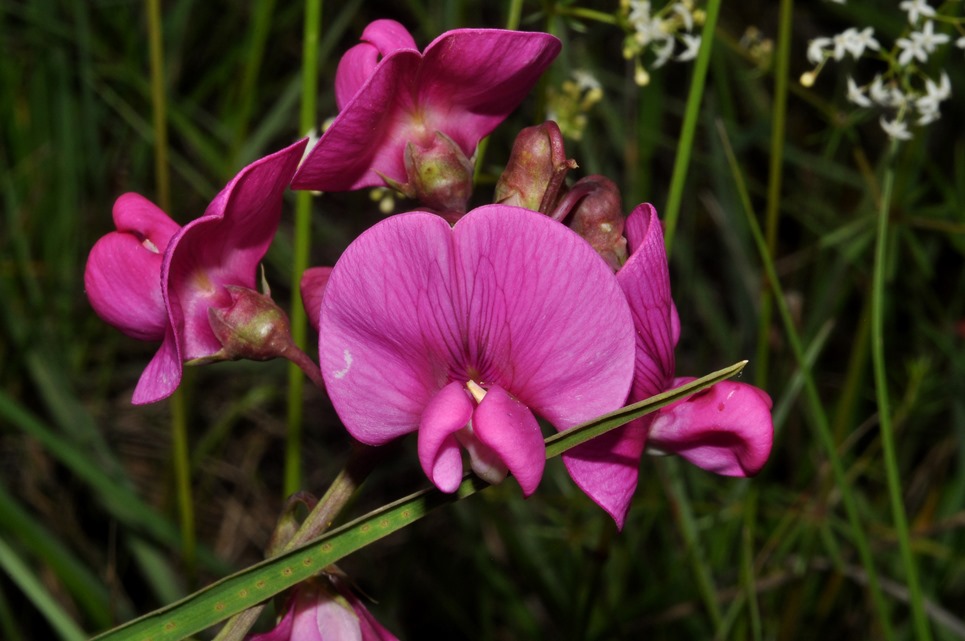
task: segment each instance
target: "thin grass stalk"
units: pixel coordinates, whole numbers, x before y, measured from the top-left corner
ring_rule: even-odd
[[[724,621],[717,598],[717,590],[712,577],[707,568],[700,543],[697,526],[693,514],[693,510],[683,481],[681,468],[678,461],[669,457],[665,462],[667,474],[666,490],[669,494],[674,518],[683,537],[691,567],[701,598],[713,624],[715,635],[721,628]]]
[[[889,641],[896,639],[887,604],[884,598],[879,578],[875,569],[868,540],[849,481],[845,474],[844,467],[831,432],[830,425],[814,382],[803,346],[784,296],[772,257],[768,252],[765,238],[753,210],[747,188],[725,129],[722,124],[718,123],[719,131],[741,202],[778,309],[786,335],[804,379],[806,399],[818,437],[830,464],[836,487],[844,504],[851,530],[851,535],[867,577],[867,584],[882,630],[883,637]]]
[[[186,380],[184,385],[175,391],[170,400],[172,447],[172,459],[181,538],[181,553],[188,577],[194,576],[196,565],[196,546],[195,521],[187,440]],[[150,48],[150,68],[155,157],[155,175],[157,198],[160,208],[166,212],[171,212],[168,148],[166,92],[164,86],[164,59],[160,0],[148,0],[148,21]]]
[[[883,334],[885,295],[884,282],[887,247],[888,221],[895,174],[893,163],[897,142],[893,141],[886,162],[878,221],[874,264],[872,298],[872,354],[880,434],[893,520],[899,546],[901,560],[905,570],[915,631],[915,638],[921,641],[931,641],[931,631],[925,611],[914,557],[911,547],[909,531],[905,510],[895,448],[888,387]]]
[[[299,298],[295,293],[299,291],[301,276],[308,266],[311,228],[311,192],[301,191],[296,194],[295,222],[293,244],[293,261],[291,287],[293,298],[289,314],[291,333],[295,345],[303,351],[307,349],[307,317]],[[303,39],[302,82],[302,98],[299,124],[301,133],[307,133],[315,128],[318,47],[322,16],[322,0],[306,0]],[[286,496],[300,489],[302,473],[301,468],[301,439],[303,419],[303,387],[304,375],[298,365],[291,363],[288,368],[287,429],[285,455],[284,492]]]
[[[517,30],[521,21],[522,7],[523,3],[522,0],[510,0],[506,25],[506,30]]]
[[[791,31],[793,16],[793,0],[781,0],[780,11],[780,19],[775,67],[774,101],[772,111],[771,145],[765,223],[765,234],[769,255],[773,257],[777,255],[777,238],[782,188],[782,170],[783,166],[789,73]],[[773,302],[769,288],[765,287],[761,294],[761,299],[755,369],[755,382],[760,387],[765,387],[768,380],[769,366],[769,341],[773,310]]]
[[[706,16],[701,35],[701,43],[695,64],[693,76],[685,109],[685,115],[677,150],[671,181],[667,204],[664,210],[665,244],[669,258],[678,220],[683,190],[686,182],[703,92],[710,60],[715,30],[721,4],[721,0],[708,0]]]

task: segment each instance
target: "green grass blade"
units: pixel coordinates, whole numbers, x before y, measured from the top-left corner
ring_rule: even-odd
[[[436,509],[470,496],[489,485],[469,474],[454,494],[446,494],[434,488],[423,490],[396,501],[329,532],[305,545],[231,575],[179,601],[98,636],[95,641],[179,641],[259,603],[308,578],[344,557],[392,533],[417,521]],[[739,373],[747,362],[740,362],[679,387],[605,415],[546,439],[547,458],[555,457],[589,439],[677,401]]]

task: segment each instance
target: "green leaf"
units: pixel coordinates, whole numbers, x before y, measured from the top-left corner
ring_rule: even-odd
[[[173,604],[155,611],[96,637],[93,641],[180,641],[259,603],[308,578],[348,555],[417,521],[436,509],[463,499],[487,487],[488,483],[468,474],[454,494],[447,494],[431,487],[400,499],[329,532],[305,545],[231,575]],[[742,361],[677,388],[607,414],[546,439],[547,458],[555,457],[592,438],[682,399],[739,373],[747,362]]]

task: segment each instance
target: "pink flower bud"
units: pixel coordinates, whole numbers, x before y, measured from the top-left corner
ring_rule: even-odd
[[[575,160],[566,158],[562,135],[557,124],[551,120],[542,124],[524,129],[517,135],[509,161],[496,186],[495,193],[495,203],[518,206],[544,213],[551,211],[559,197],[567,172],[577,167]]]
[[[421,204],[430,209],[443,214],[463,214],[472,191],[473,179],[473,165],[456,143],[444,133],[437,131],[430,146],[424,146],[410,142],[406,145],[404,161],[408,182],[399,188],[406,196],[419,200]]]
[[[229,285],[225,286],[232,302],[226,307],[208,307],[209,323],[215,336],[221,343],[222,349],[208,358],[212,360],[268,360],[284,355],[292,346],[288,318],[284,311],[276,305],[271,298],[245,287]]]

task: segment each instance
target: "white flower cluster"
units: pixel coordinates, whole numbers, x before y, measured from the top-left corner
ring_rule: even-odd
[[[948,74],[942,70],[937,81],[923,69],[935,52],[952,41],[950,36],[935,25],[951,25],[961,33],[965,30],[965,17],[939,14],[926,0],[903,0],[898,7],[907,14],[908,25],[903,36],[897,39],[890,50],[883,50],[870,26],[863,29],[850,28],[832,37],[819,37],[810,42],[807,51],[807,58],[816,68],[801,75],[801,83],[806,86],[812,86],[827,61],[840,61],[851,55],[855,60],[872,56],[887,63],[889,68],[884,72],[876,74],[870,83],[859,85],[850,75],[847,80],[847,99],[861,108],[879,108],[887,113],[880,116],[879,123],[888,136],[897,140],[907,140],[913,137],[908,123],[924,126],[940,118],[940,103],[951,96],[951,86]],[[955,41],[955,47],[965,49],[965,35]]]
[[[621,0],[621,13],[625,20],[625,28],[628,34],[624,42],[624,57],[635,61],[635,82],[642,87],[649,83],[649,75],[643,61],[643,56],[649,50],[656,56],[650,67],[655,69],[661,67],[671,60],[683,62],[696,58],[701,42],[700,34],[695,32],[695,28],[702,26],[705,15],[703,10],[696,8],[693,0],[681,0],[668,3],[658,9],[654,9],[651,2],[646,0]]]

